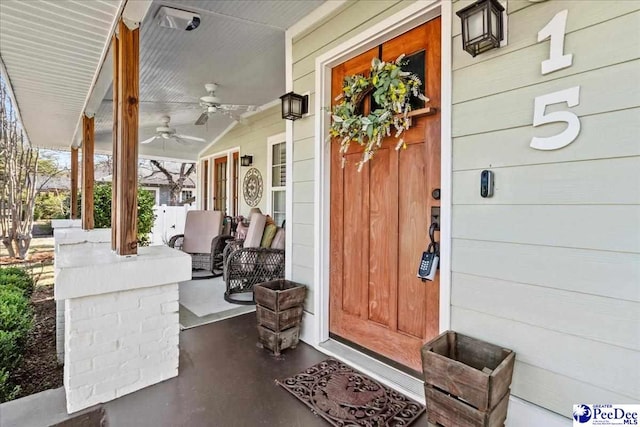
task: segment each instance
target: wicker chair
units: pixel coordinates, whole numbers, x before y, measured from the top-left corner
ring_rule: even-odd
[[[260,247],[263,231],[265,227],[265,216],[260,214],[253,214],[246,238],[242,240],[230,240],[223,251],[223,277],[227,287],[224,296],[226,301],[238,304],[253,304],[253,288],[255,284],[280,278],[284,278],[285,261],[284,238],[284,229],[278,229],[272,243],[268,248]]]
[[[223,215],[221,211],[199,211],[193,210],[187,212],[184,234],[175,235],[170,240],[168,244],[170,247],[178,249],[190,254],[192,258],[192,279],[202,279],[220,276],[221,271],[221,255],[227,240],[232,237],[221,235]],[[215,271],[218,266],[218,272]]]

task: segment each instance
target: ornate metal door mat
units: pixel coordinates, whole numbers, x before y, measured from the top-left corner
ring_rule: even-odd
[[[423,405],[410,399],[402,394],[383,385],[373,379],[334,359],[330,358],[311,367],[300,373],[286,379],[275,381],[309,407],[312,411],[326,420],[333,426],[364,426],[368,427],[391,426],[407,426],[414,422],[422,413],[426,409]]]

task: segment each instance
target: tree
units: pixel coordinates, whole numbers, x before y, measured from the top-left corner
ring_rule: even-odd
[[[7,249],[10,257],[25,259],[31,242],[36,192],[36,179],[38,164],[38,151],[25,139],[23,130],[18,122],[14,108],[8,94],[4,81],[0,79],[0,229],[2,242]]]
[[[174,179],[174,174],[167,169],[164,164],[156,160],[151,160],[150,163],[154,167],[161,173],[165,175],[168,181],[170,188],[170,201],[169,205],[177,205],[179,197],[186,180],[191,174],[195,172],[196,164],[194,163],[181,163],[177,179]],[[151,175],[157,172],[154,170]]]
[[[70,168],[60,164],[58,157],[62,153],[58,151],[48,150],[39,150],[38,169],[37,191],[40,192],[54,179],[60,177],[64,177],[68,179],[69,177]]]

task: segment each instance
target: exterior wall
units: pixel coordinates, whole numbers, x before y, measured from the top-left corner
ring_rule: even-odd
[[[540,2],[508,0],[508,46],[472,58],[461,47],[459,17],[442,17],[452,19],[453,97],[453,213],[451,329],[516,350],[517,358],[511,394],[570,418],[573,403],[632,403],[640,398],[640,233],[640,147],[639,140],[640,86],[636,83],[640,70],[639,3],[634,1],[554,1]],[[316,57],[409,4],[401,1],[350,2],[330,19],[293,40],[293,76],[295,93],[311,92],[310,107],[314,109]],[[293,165],[293,280],[311,285],[306,311],[313,312],[314,198],[314,117],[294,122]],[[579,116],[583,130],[573,144],[556,151],[535,151],[528,146],[532,137],[557,134],[565,128],[559,125],[532,128],[534,97],[581,85],[580,104],[569,109]],[[542,76],[539,64],[549,56],[549,40],[537,43],[537,34],[559,10],[569,9],[564,52],[574,54],[573,66]],[[495,197],[483,200],[479,195],[479,179],[483,168],[496,172]],[[454,2],[454,12],[472,2],[461,0]],[[548,107],[548,111],[567,110],[564,104]]]
[[[293,213],[291,223],[293,244],[292,259],[292,280],[309,285],[309,289],[305,307],[306,311],[313,313],[314,309],[314,176],[314,117],[317,112],[313,110],[315,103],[315,58],[340,44],[354,35],[394,14],[412,2],[405,1],[386,1],[376,1],[350,2],[332,18],[311,30],[293,39],[293,90],[297,93],[310,93],[309,105],[310,115],[294,122],[293,163]]]
[[[106,402],[178,375],[178,361],[179,357],[178,284],[160,286],[75,298],[65,300],[65,321],[67,325],[65,336],[66,357],[64,369],[64,382],[67,398],[67,410],[71,413],[102,402]]]
[[[75,245],[81,243],[91,242],[96,243],[107,243],[111,241],[111,228],[105,229],[81,230],[81,220],[77,219],[71,220],[52,220],[52,226],[54,230],[54,270],[61,245]],[[64,300],[56,300],[56,348],[57,358],[59,363],[64,363],[65,308]]]
[[[453,16],[453,108],[452,329],[514,349],[518,353],[511,392],[523,399],[570,417],[573,403],[631,403],[640,399],[640,183],[637,176],[640,169],[639,121],[640,91],[636,76],[640,75],[640,2],[598,2],[552,1],[540,3],[509,1],[508,46],[472,58],[461,49],[460,20]],[[580,104],[569,109],[578,115],[583,129],[576,140],[564,149],[540,152],[529,147],[532,136],[548,136],[561,132],[566,125],[532,126],[534,97],[580,85]],[[573,54],[573,66],[542,76],[539,65],[549,54],[549,40],[537,43],[537,34],[557,13],[567,8],[568,12],[564,52]],[[479,176],[484,168],[495,172],[495,197],[484,199],[479,196]],[[454,4],[455,12],[471,2],[461,0]],[[566,104],[548,107],[547,111],[567,110]]]
[[[56,254],[55,277],[55,300],[64,302],[64,378],[67,412],[72,413],[102,402],[106,402],[177,375],[179,359],[178,283],[191,278],[191,260],[189,255],[164,246],[141,247],[136,257],[121,257],[112,252],[110,244],[97,242],[88,237],[87,241],[70,244],[59,243]]]
[[[265,213],[267,213],[267,192],[268,188],[267,177],[267,138],[285,132],[285,122],[281,116],[280,106],[279,105],[260,112],[245,119],[204,152],[200,156],[200,160],[207,157],[233,148],[240,147],[240,156],[247,155],[253,155],[253,167],[257,168],[261,173],[263,181],[263,193],[262,198],[257,206]],[[238,188],[239,194],[239,213],[246,216],[251,208],[245,202],[242,193],[242,183],[245,175],[249,168],[240,166]]]

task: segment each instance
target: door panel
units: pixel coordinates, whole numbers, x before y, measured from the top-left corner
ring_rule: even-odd
[[[398,238],[396,231],[398,222],[397,195],[394,188],[397,180],[398,168],[395,150],[385,146],[376,152],[375,159],[369,169],[370,175],[369,241],[370,245],[369,264],[369,293],[368,297],[369,313],[369,319],[383,325],[395,327],[390,321],[396,319],[396,293],[391,290],[392,282],[387,278],[397,276]]]
[[[337,140],[332,141],[331,160],[330,332],[416,370],[420,370],[420,346],[438,333],[439,276],[432,282],[423,283],[416,276],[420,256],[427,246],[432,207],[440,203],[431,197],[432,190],[440,187],[440,117],[436,115],[413,118],[412,128],[405,135],[407,149],[395,151],[396,138],[387,138],[372,160],[359,173],[356,166],[362,155],[362,148],[353,143],[345,156],[346,164],[343,169]],[[341,93],[343,78],[348,75],[368,73],[372,58],[381,55],[382,60],[393,61],[401,54],[411,55],[421,51],[425,54],[413,56],[424,62],[426,81],[422,84],[433,108],[440,104],[440,19],[436,19],[395,38],[332,69],[332,93],[334,100]],[[366,115],[370,110],[371,99],[367,97],[362,108]]]

